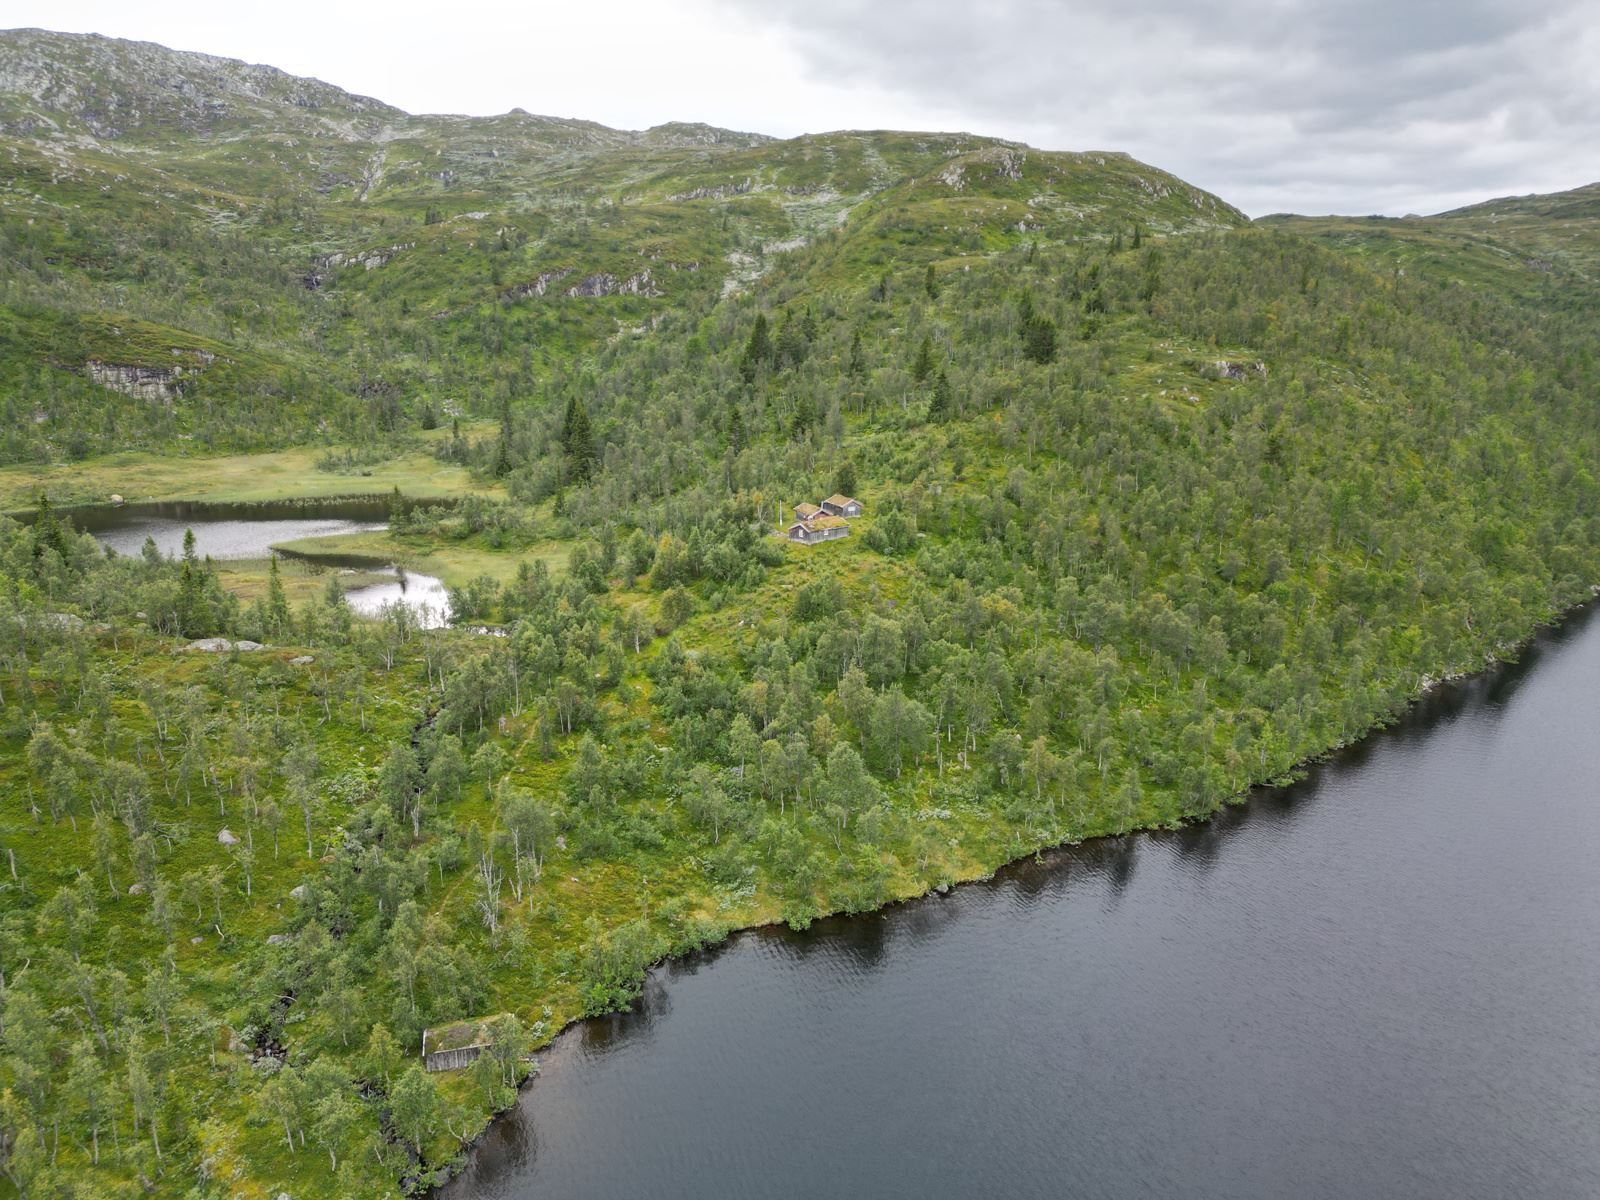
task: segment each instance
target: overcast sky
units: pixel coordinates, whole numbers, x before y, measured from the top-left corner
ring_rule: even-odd
[[[916,0],[481,0],[466,4],[279,0],[266,4],[141,0],[5,0],[2,22],[139,39],[280,66],[416,112],[500,113],[513,107],[637,129],[670,120],[696,120],[779,135],[844,128],[960,129],[1018,139],[1047,149],[1121,149],[1205,187],[1249,212],[1430,212],[1501,195],[1562,189],[1600,179],[1600,0]]]

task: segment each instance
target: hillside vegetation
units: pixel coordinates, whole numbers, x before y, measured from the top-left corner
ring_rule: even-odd
[[[45,461],[136,441],[176,453],[304,440],[413,474],[424,451],[461,487],[449,508],[394,500],[392,529],[363,543],[451,565],[457,628],[419,631],[403,609],[355,620],[334,577],[289,588],[275,565],[241,597],[201,558],[109,557],[48,503],[26,524],[0,520],[0,988],[0,1171],[27,1197],[398,1195],[437,1183],[527,1072],[525,1057],[571,1020],[632,1004],[649,965],[751,924],[871,910],[1057,843],[1194,820],[1385,722],[1436,680],[1501,658],[1600,581],[1596,298],[1580,236],[1562,259],[1453,215],[1418,222],[1247,221],[1220,201],[1120,155],[1059,155],[966,135],[841,133],[782,142],[688,125],[633,134],[533,117],[421,118],[262,69],[124,44],[0,36],[4,130],[4,320],[7,405],[46,404],[6,453]],[[845,539],[804,547],[774,535],[796,505],[837,491],[864,502]],[[84,371],[87,361],[195,368],[168,403],[109,393]],[[418,1060],[425,1030],[490,1046],[469,1070],[427,1074]],[[181,651],[207,635],[266,642],[262,650]],[[194,103],[163,109],[156,79],[182,78]]]

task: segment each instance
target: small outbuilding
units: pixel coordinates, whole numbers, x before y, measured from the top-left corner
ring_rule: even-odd
[[[808,521],[823,514],[822,509],[817,505],[806,503],[800,503],[794,507],[795,516],[801,521]]]
[[[838,494],[835,494],[822,501],[820,506],[823,511],[831,516],[841,518],[853,518],[861,515],[862,506],[858,500]]]

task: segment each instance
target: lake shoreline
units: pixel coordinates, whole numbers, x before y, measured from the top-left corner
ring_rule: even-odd
[[[1589,595],[1536,622],[1526,636],[1514,643],[1499,646],[1478,669],[1423,676],[1423,686],[1387,717],[1376,720],[1359,735],[1304,758],[1281,776],[1243,788],[1203,816],[1133,827],[1120,832],[1045,843],[999,863],[907,895],[893,897],[872,908],[853,912],[842,908],[816,913],[806,925],[871,917],[881,920],[897,911],[949,897],[964,887],[998,882],[1036,867],[1052,872],[1077,851],[1099,847],[1126,847],[1136,835],[1157,838],[1202,828],[1231,813],[1245,814],[1251,806],[1306,783],[1320,770],[1371,752],[1378,735],[1426,715],[1418,712],[1423,706],[1467,699],[1466,693],[1521,663],[1524,655],[1551,635],[1600,610],[1600,585],[1591,585]],[[646,967],[647,976],[667,966],[688,964],[728,952],[741,938],[779,935],[797,928],[778,917],[733,927],[711,943],[663,956]],[[495,1125],[521,1105],[526,1090],[540,1077],[536,1063],[508,1106],[491,1115],[450,1164],[448,1178],[422,1194],[443,1200]],[[598,1015],[571,1018],[533,1048],[542,1052],[574,1037],[591,1024],[614,1020],[627,1009]]]

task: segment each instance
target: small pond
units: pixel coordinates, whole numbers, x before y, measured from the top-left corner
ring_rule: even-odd
[[[374,617],[381,615],[384,608],[399,604],[411,609],[419,625],[424,628],[437,628],[448,624],[451,611],[448,590],[439,578],[392,566],[380,569],[377,573],[390,576],[391,580],[350,589],[344,595],[353,611],[363,616]]]
[[[146,538],[152,538],[164,556],[181,555],[186,530],[195,531],[197,553],[220,561],[266,558],[272,546],[289,540],[387,529],[389,504],[382,498],[360,498],[311,503],[229,504],[182,502],[165,502],[77,508],[61,511],[79,528],[124,555],[139,555]]]
[[[389,502],[385,496],[331,500],[244,504],[162,502],[77,508],[62,511],[76,526],[123,555],[139,555],[147,538],[153,539],[163,556],[180,556],[186,531],[194,531],[197,554],[222,562],[268,558],[277,545],[298,539],[380,531],[388,528]],[[390,578],[350,589],[345,595],[353,610],[362,616],[378,616],[386,605],[400,604],[410,608],[423,628],[445,626],[450,614],[448,591],[441,579],[351,555],[345,558],[317,560],[334,568],[353,568]]]

